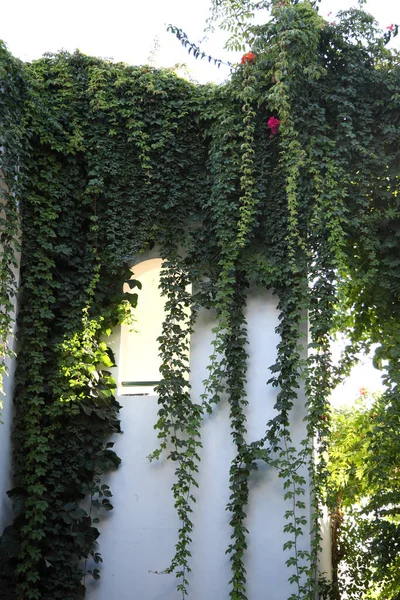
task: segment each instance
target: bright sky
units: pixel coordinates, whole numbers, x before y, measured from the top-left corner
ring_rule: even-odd
[[[171,23],[184,30],[195,44],[203,37],[204,25],[209,14],[210,0],[147,0],[69,0],[62,2],[55,0],[14,0],[3,4],[0,15],[0,37],[14,55],[26,61],[37,59],[45,52],[56,52],[61,49],[72,51],[78,49],[86,54],[104,57],[132,64],[146,64],[153,50],[158,46],[154,59],[156,65],[169,67],[179,63],[186,63],[194,78],[203,82],[208,80],[221,81],[229,75],[229,68],[216,69],[205,60],[197,61],[190,56],[171,33],[166,33],[166,24]],[[368,0],[367,8],[377,19],[383,29],[391,23],[400,23],[400,2],[396,0]],[[224,36],[217,32],[204,47],[205,51],[217,57],[234,61],[240,57],[223,52]],[[336,12],[355,4],[355,0],[321,0],[321,14],[332,21]],[[400,49],[400,34],[393,44]],[[331,10],[333,15],[327,16]]]

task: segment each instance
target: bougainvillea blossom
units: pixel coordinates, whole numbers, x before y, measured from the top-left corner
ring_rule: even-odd
[[[395,24],[390,24],[390,25],[386,27],[386,29],[392,32],[393,31],[395,26],[393,25]]]
[[[271,135],[276,135],[279,129],[280,124],[280,120],[272,116],[271,116],[268,121],[267,124],[271,131]]]
[[[241,59],[241,64],[251,63],[255,61],[256,57],[256,54],[252,52],[247,52],[249,53],[244,54]]]

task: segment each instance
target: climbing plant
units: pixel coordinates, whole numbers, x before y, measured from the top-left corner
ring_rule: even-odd
[[[23,100],[25,89],[25,84],[21,63],[12,57],[7,51],[4,45],[0,42],[0,79],[2,87],[2,92],[0,100],[0,140],[1,144],[0,151],[0,200],[2,211],[0,217],[1,230],[0,241],[2,249],[1,258],[0,295],[1,299],[0,320],[1,353],[0,358],[0,393],[3,393],[3,376],[8,373],[8,360],[14,356],[11,341],[13,322],[14,300],[17,287],[17,276],[20,226],[19,228],[18,198],[23,188],[23,179],[19,175],[19,165],[26,151],[23,144],[24,120]]]
[[[224,1],[227,28],[236,19],[234,34],[247,51],[226,84],[197,86],[178,78],[172,71],[116,64],[77,53],[50,55],[26,65],[14,60],[2,45],[0,56],[0,97],[4,219],[2,225],[4,275],[0,292],[5,309],[0,326],[3,343],[8,336],[15,283],[10,268],[21,240],[21,283],[19,293],[18,356],[15,380],[14,467],[15,487],[9,492],[16,517],[1,538],[0,582],[3,595],[11,600],[74,600],[84,596],[86,575],[99,576],[99,568],[86,569],[90,561],[101,562],[97,546],[99,512],[112,509],[110,489],[102,481],[103,472],[119,465],[109,435],[119,432],[119,408],[110,371],[115,359],[106,344],[113,327],[130,318],[140,297],[140,284],[130,277],[134,257],[155,245],[165,260],[160,288],[166,299],[166,316],[159,342],[162,361],[157,428],[160,445],[149,458],[157,460],[163,452],[177,465],[172,493],[180,524],[174,556],[165,571],[176,573],[179,596],[190,595],[192,521],[200,460],[202,419],[221,401],[228,401],[235,455],[230,468],[230,499],[227,507],[233,536],[227,550],[231,564],[230,598],[246,600],[246,512],[251,492],[250,473],[264,462],[276,470],[282,480],[288,575],[292,588],[291,600],[311,600],[316,592],[320,507],[326,499],[327,449],[330,420],[329,392],[355,359],[356,352],[377,343],[376,365],[385,360],[387,417],[398,412],[399,252],[399,68],[396,54],[385,46],[398,27],[393,24],[383,36],[370,16],[359,9],[340,14],[335,24],[324,22],[312,2],[261,2],[260,7],[272,10],[266,25],[247,25],[258,5]],[[247,338],[245,310],[250,285],[275,293],[279,314],[277,357],[274,365],[265,367],[265,380],[277,389],[274,412],[260,439],[250,440],[246,427]],[[208,375],[200,404],[191,398],[187,345],[200,308],[215,310],[216,324]],[[303,404],[303,388],[307,395],[307,412],[304,439],[299,449],[292,441],[292,408]],[[350,340],[339,370],[331,361],[332,334],[339,329]],[[171,28],[185,44],[194,49],[181,29]],[[313,510],[309,519],[305,497],[311,490]],[[129,281],[132,293],[122,293],[122,282]],[[305,334],[308,314],[310,342]]]
[[[398,571],[398,544],[399,524],[398,445],[395,432],[399,419],[393,413],[393,405],[381,394],[369,394],[367,388],[362,388],[355,404],[333,410],[328,469],[328,504],[331,514],[333,573],[331,594],[333,598],[397,598],[400,590]]]

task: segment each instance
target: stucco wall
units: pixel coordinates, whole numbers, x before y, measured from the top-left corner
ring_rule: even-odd
[[[120,396],[123,435],[117,436],[115,448],[122,461],[120,469],[110,477],[114,507],[101,526],[100,550],[104,560],[100,582],[87,581],[89,600],[140,600],[174,600],[180,598],[173,575],[155,574],[167,568],[174,551],[178,525],[170,489],[174,479],[174,464],[165,460],[151,464],[145,457],[157,447],[157,433],[153,428],[157,413],[157,398],[153,396]],[[194,523],[189,600],[224,600],[229,598],[230,563],[225,551],[230,542],[229,514],[225,509],[229,496],[229,469],[234,452],[229,425],[229,406],[223,401],[211,416],[206,417],[202,430],[203,447],[193,519]],[[251,478],[247,525],[249,532],[249,546],[246,555],[249,600],[284,600],[294,591],[288,584],[288,572],[284,561],[289,557],[281,549],[286,538],[283,533],[285,510],[291,507],[283,502],[282,482],[274,471],[264,465]],[[249,296],[247,315],[249,338],[249,374],[247,387],[249,403],[247,410],[248,442],[262,437],[266,423],[274,414],[276,390],[265,383],[270,377],[268,366],[274,363],[278,339],[274,331],[278,321],[275,297],[253,291]],[[191,341],[191,381],[194,401],[199,399],[207,373],[208,358],[211,352],[212,328],[215,324],[212,312],[203,310]],[[294,410],[293,429],[295,439],[300,440],[304,434],[304,403],[302,399]],[[113,340],[118,359],[119,337]],[[302,543],[308,548],[309,540],[306,534]]]
[[[13,413],[13,391],[14,385],[13,381],[15,366],[15,359],[8,359],[6,363],[8,368],[8,375],[4,376],[3,381],[3,389],[4,395],[0,396],[1,407],[0,410],[0,535],[5,527],[11,523],[13,516],[11,503],[6,493],[12,486],[11,444],[11,433]],[[15,337],[16,328],[14,324],[12,335],[8,340],[8,345],[15,351]],[[2,177],[4,173],[0,172],[0,186],[2,186],[2,193],[6,189]],[[17,285],[19,281],[19,267],[13,271]],[[14,312],[13,316],[15,319],[16,313],[16,298],[14,298]],[[0,146],[0,152],[4,152],[4,148]],[[17,262],[19,266],[19,256],[17,257]],[[4,218],[4,211],[0,214]],[[0,247],[1,252],[3,247]]]
[[[8,371],[8,375],[4,376],[3,383],[3,387],[4,395],[0,397],[2,404],[0,411],[0,491],[0,534],[8,524],[10,524],[13,518],[11,502],[5,492],[12,488],[11,439],[13,412],[13,379],[15,367],[15,359],[7,360]],[[15,340],[12,336],[8,341],[11,348],[15,349]],[[15,325],[12,332],[15,336]],[[16,272],[17,281],[19,276]]]

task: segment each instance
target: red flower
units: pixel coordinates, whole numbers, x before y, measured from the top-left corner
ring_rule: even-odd
[[[368,389],[365,387],[361,387],[359,390],[360,395],[362,396],[366,396],[368,393]]]
[[[252,63],[254,62],[256,58],[256,54],[252,52],[247,52],[249,53],[244,54],[241,59],[241,64]]]
[[[395,24],[390,24],[390,25],[386,27],[386,29],[392,32],[393,31],[395,26],[393,25]]]
[[[280,120],[272,116],[271,116],[268,121],[267,124],[271,131],[271,135],[276,135],[278,131],[280,124]]]

